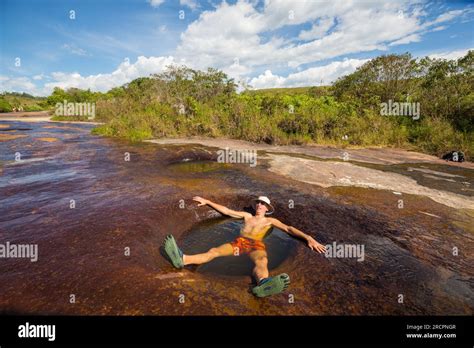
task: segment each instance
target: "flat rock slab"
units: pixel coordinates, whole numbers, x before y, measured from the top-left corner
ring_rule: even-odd
[[[317,157],[324,159],[344,159],[348,154],[349,160],[369,163],[380,164],[423,163],[445,164],[459,166],[474,169],[474,163],[468,162],[459,163],[455,162],[448,162],[431,155],[399,149],[387,148],[341,148],[318,145],[285,145],[281,146],[277,145],[261,144],[252,143],[247,141],[222,138],[216,139],[212,138],[190,137],[189,138],[157,139],[146,141],[159,144],[200,144],[206,146],[222,148],[223,149],[228,148],[242,150],[258,150],[276,153],[285,153],[298,154]]]
[[[318,161],[282,155],[274,155],[268,154],[267,157],[270,161],[270,171],[301,181],[324,187],[339,186],[353,186],[393,191],[426,196],[439,203],[455,208],[459,208],[474,209],[474,199],[453,193],[430,188],[418,184],[416,180],[400,174],[363,167],[347,162],[325,161]]]

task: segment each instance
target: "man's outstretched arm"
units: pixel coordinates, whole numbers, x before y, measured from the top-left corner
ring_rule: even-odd
[[[289,226],[274,218],[270,218],[272,225],[295,237],[299,238],[306,241],[309,248],[312,250],[318,251],[320,253],[326,252],[326,250],[325,246],[317,242],[314,238],[295,228],[296,227]]]
[[[224,206],[198,196],[194,197],[193,196],[193,200],[199,202],[198,206],[208,205],[216,210],[221,213],[235,218],[243,218],[247,216],[250,218],[251,214],[246,212],[240,211],[236,211],[228,208]]]

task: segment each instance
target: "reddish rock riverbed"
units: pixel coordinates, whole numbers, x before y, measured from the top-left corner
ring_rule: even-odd
[[[371,169],[403,176],[426,188],[458,197],[464,202],[462,209],[435,201],[421,192],[397,192],[354,185],[322,187],[271,165],[277,154],[259,150],[260,160],[257,166],[217,163],[216,147],[194,144],[135,144],[90,135],[91,125],[2,121],[0,133],[21,136],[0,138],[0,243],[33,244],[38,246],[38,259],[35,263],[23,258],[0,258],[0,312],[13,314],[250,315],[473,314],[474,214],[468,203],[472,202],[473,168],[463,166],[411,161],[409,171],[400,164],[394,166],[378,161]],[[244,256],[241,264],[234,259],[216,260],[217,264],[176,270],[161,255],[159,247],[165,235],[172,233],[186,252],[198,252],[231,238],[240,225],[236,220],[223,218],[207,207],[198,207],[192,199],[197,194],[235,209],[248,209],[250,199],[257,195],[268,195],[275,204],[275,217],[312,235],[323,244],[364,245],[364,259],[330,257],[310,251],[302,242],[275,231],[268,241],[272,274],[287,272],[293,280],[290,288],[283,294],[259,300],[249,292],[252,282]],[[307,168],[317,176],[317,159]],[[445,191],[438,177],[448,178]],[[383,149],[376,155],[383,159]]]

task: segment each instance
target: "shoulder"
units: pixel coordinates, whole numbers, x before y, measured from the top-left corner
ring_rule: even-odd
[[[267,217],[267,221],[273,224],[276,224],[281,223],[278,219],[270,217]]]

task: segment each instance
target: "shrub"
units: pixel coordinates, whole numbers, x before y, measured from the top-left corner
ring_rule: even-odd
[[[9,102],[2,98],[0,98],[0,112],[12,112],[13,109]]]

